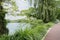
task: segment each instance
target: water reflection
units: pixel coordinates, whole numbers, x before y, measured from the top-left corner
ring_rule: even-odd
[[[27,28],[25,27],[30,28],[30,24],[28,23],[9,23],[8,22],[7,27],[9,30],[9,35],[11,35],[15,33],[17,31],[21,29],[23,30]]]

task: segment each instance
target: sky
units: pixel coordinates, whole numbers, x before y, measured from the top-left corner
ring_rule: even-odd
[[[22,11],[20,10],[28,9],[30,7],[28,1],[20,0],[15,0],[15,1],[17,5],[19,10]]]

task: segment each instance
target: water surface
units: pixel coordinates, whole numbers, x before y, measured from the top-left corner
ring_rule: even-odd
[[[27,28],[30,28],[30,24],[26,23],[9,23],[8,22],[7,27],[9,30],[9,35],[13,34],[17,31],[21,29],[23,30]]]

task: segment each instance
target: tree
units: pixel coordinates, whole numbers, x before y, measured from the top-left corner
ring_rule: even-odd
[[[56,6],[55,2],[57,1],[54,0],[33,0],[34,4],[33,3],[35,10],[34,14],[35,12],[35,17],[38,19],[42,19],[46,24],[46,22],[55,21],[57,17],[57,15],[55,11],[56,11]],[[30,0],[30,4],[32,4],[32,0]]]
[[[5,12],[3,7],[2,4],[3,0],[0,0],[0,35],[5,34],[9,33],[8,32],[8,29],[6,27],[6,20],[4,19],[5,17],[6,12]]]
[[[56,2],[57,8],[56,14],[57,13],[58,14],[57,19],[59,19],[60,21],[60,0],[59,0]]]

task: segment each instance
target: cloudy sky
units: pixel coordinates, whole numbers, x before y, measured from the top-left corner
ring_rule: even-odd
[[[30,8],[29,7],[29,5],[28,1],[20,0],[15,0],[18,7],[20,11],[26,9]]]

